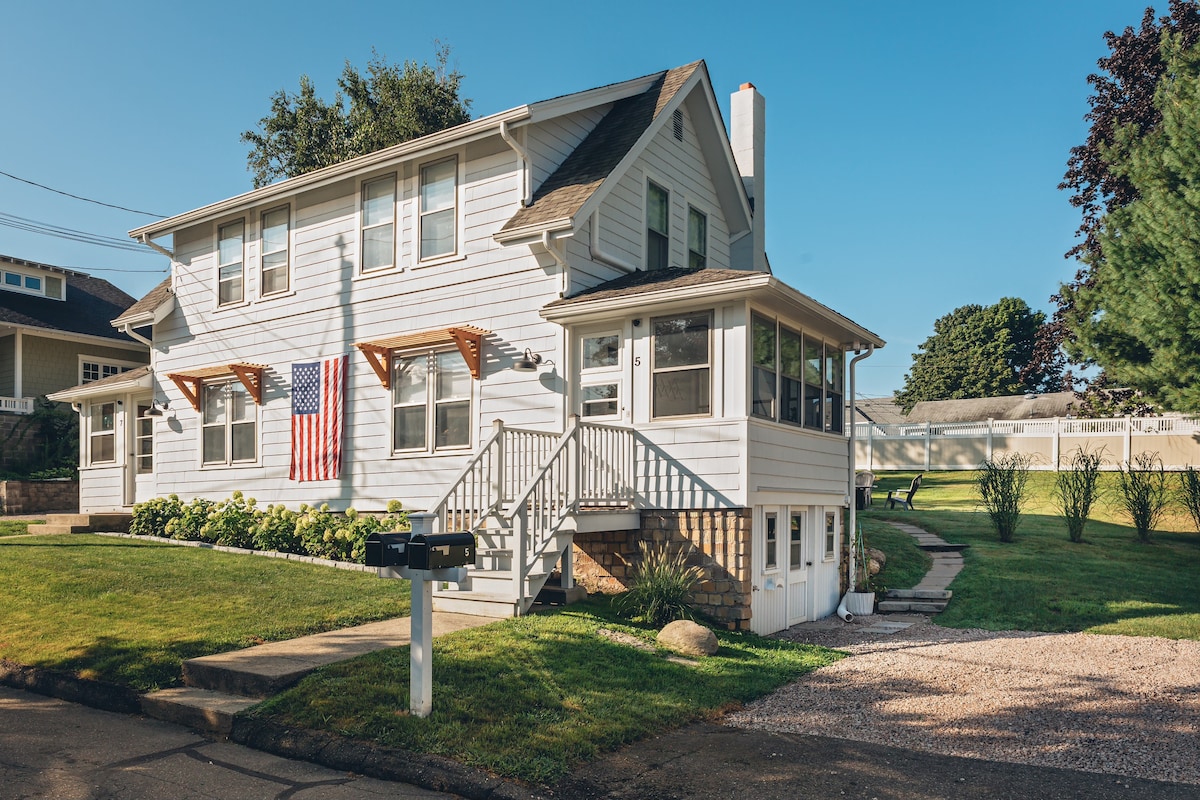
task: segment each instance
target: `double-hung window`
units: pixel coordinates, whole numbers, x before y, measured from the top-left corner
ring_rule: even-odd
[[[361,212],[361,273],[390,268],[395,265],[395,213],[396,177],[392,175],[365,183],[362,187]]]
[[[693,268],[704,268],[707,264],[707,216],[693,207],[689,206],[688,211],[688,267]]]
[[[419,197],[420,201],[420,261],[454,254],[456,250],[457,198],[457,180],[458,162],[456,157],[423,166],[420,171]]]
[[[242,219],[218,227],[218,305],[222,306],[241,303],[244,296],[244,244],[245,224]]]
[[[253,462],[257,459],[257,413],[253,400],[242,383],[235,379],[204,384],[202,398],[202,459],[204,465],[216,465]]]
[[[709,311],[679,316],[653,319],[652,380],[652,416],[656,418],[706,415],[711,414],[711,339],[712,317]]]
[[[648,181],[646,193],[646,268],[649,270],[666,268],[669,264],[669,191],[652,181]]]
[[[581,415],[585,417],[609,417],[618,415],[621,409],[620,386],[620,364],[621,336],[615,331],[583,336],[581,340]]]
[[[114,402],[91,404],[89,414],[89,458],[88,463],[92,465],[116,462],[115,440],[115,416],[116,406]]]
[[[260,293],[263,296],[289,291],[289,242],[290,212],[287,206],[265,212],[262,216]]]
[[[752,415],[775,420],[776,410],[777,376],[777,333],[775,321],[755,314],[752,318],[753,376]]]
[[[469,368],[457,350],[424,352],[393,358],[392,367],[393,415],[393,452],[427,451],[470,446],[472,379]]]

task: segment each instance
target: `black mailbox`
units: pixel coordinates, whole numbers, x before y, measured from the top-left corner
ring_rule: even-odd
[[[474,534],[465,532],[413,535],[408,545],[408,565],[411,570],[429,570],[473,565],[475,561],[476,545]]]
[[[365,541],[365,565],[375,567],[402,567],[409,565],[409,548],[410,534],[406,532],[402,533],[381,533],[377,532],[369,535]]]

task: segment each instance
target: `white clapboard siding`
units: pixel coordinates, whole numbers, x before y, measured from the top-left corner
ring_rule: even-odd
[[[658,423],[638,427],[636,453],[637,494],[650,508],[724,508],[745,506],[744,464],[746,425],[744,420],[689,420],[674,424]]]
[[[832,502],[840,503],[847,491],[848,462],[847,439],[840,435],[809,432],[784,424],[755,420],[749,422],[749,482],[753,491],[790,491],[828,495]]]
[[[533,163],[532,176],[534,189],[541,185],[576,148],[611,108],[611,103],[524,127],[525,145]]]
[[[120,465],[107,467],[85,467],[80,469],[80,487],[79,510],[83,513],[121,508],[123,504],[124,490],[123,482],[124,468]]]

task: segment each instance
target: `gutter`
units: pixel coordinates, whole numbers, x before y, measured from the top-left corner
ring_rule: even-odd
[[[600,236],[600,216],[598,210],[593,212],[590,221],[590,238],[589,249],[590,255],[593,260],[622,270],[628,273],[637,272],[637,267],[619,257],[601,251]]]
[[[527,150],[511,135],[508,120],[501,120],[499,128],[499,134],[502,139],[517,155],[521,165],[522,179],[522,198],[521,203],[522,207],[529,207],[532,203],[532,165]]]
[[[566,258],[565,246],[556,245],[549,231],[545,231],[542,235],[541,240],[541,245],[551,256],[560,267],[561,281],[559,297],[565,297],[569,289],[569,273],[568,262]]]

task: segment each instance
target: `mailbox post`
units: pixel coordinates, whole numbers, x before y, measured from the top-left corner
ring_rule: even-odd
[[[418,513],[409,515],[411,533],[371,534],[366,541],[366,562],[368,566],[376,566],[380,578],[403,578],[409,580],[411,586],[410,649],[410,711],[414,716],[427,717],[432,709],[432,589],[434,580],[459,583],[466,579],[466,565],[475,563],[475,540],[472,534],[463,532],[439,534],[432,533],[433,514]]]

